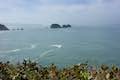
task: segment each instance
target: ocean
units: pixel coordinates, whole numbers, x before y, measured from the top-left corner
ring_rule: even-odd
[[[40,64],[44,65],[48,65],[52,63],[54,63],[57,65],[62,67],[65,66],[82,63],[88,62],[88,63],[96,65],[103,64],[109,64],[107,65],[114,64],[120,66],[120,26],[113,26],[109,27],[105,26],[97,27],[75,26],[72,26],[72,28],[60,29],[53,29],[47,28],[43,26],[39,25],[36,26],[38,27],[34,27],[34,25],[32,25],[33,27],[25,26],[27,25],[23,25],[21,26],[25,29],[22,31],[15,31],[9,30],[11,31],[0,32],[0,61],[10,61],[13,63],[21,61],[23,61],[23,59],[30,59],[39,63]],[[15,27],[20,27],[18,26],[17,26]]]

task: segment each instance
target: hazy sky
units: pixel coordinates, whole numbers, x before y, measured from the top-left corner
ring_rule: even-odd
[[[22,23],[45,24],[58,23],[62,24],[67,23],[79,25],[91,25],[96,24],[94,25],[111,24],[120,24],[120,0],[0,0],[0,23]]]

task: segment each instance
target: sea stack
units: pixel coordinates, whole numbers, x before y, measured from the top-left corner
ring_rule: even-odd
[[[49,27],[52,28],[54,29],[55,28],[60,28],[62,27],[58,24],[53,24]]]
[[[9,30],[5,25],[1,24],[0,25],[0,31],[5,31]]]
[[[69,24],[67,25],[63,25],[62,28],[71,28],[71,25]]]
[[[70,24],[64,25],[60,26],[62,25],[57,24],[53,24],[49,27],[53,29],[60,28],[71,28],[71,25]]]

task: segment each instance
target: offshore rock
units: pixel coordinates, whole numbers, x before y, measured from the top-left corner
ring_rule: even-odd
[[[5,31],[9,30],[5,25],[1,24],[0,25],[0,31]]]

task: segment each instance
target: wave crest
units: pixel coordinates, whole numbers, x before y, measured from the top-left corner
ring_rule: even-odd
[[[37,47],[37,45],[35,44],[31,44],[30,47],[27,47],[19,49],[20,48],[16,49],[8,50],[4,51],[0,51],[0,53],[10,53],[17,52],[22,50],[33,49]]]
[[[62,45],[58,44],[54,44],[50,46],[53,46],[51,47],[62,48]]]
[[[21,51],[21,49],[14,49],[12,50],[4,51],[0,51],[0,53],[9,53]]]

